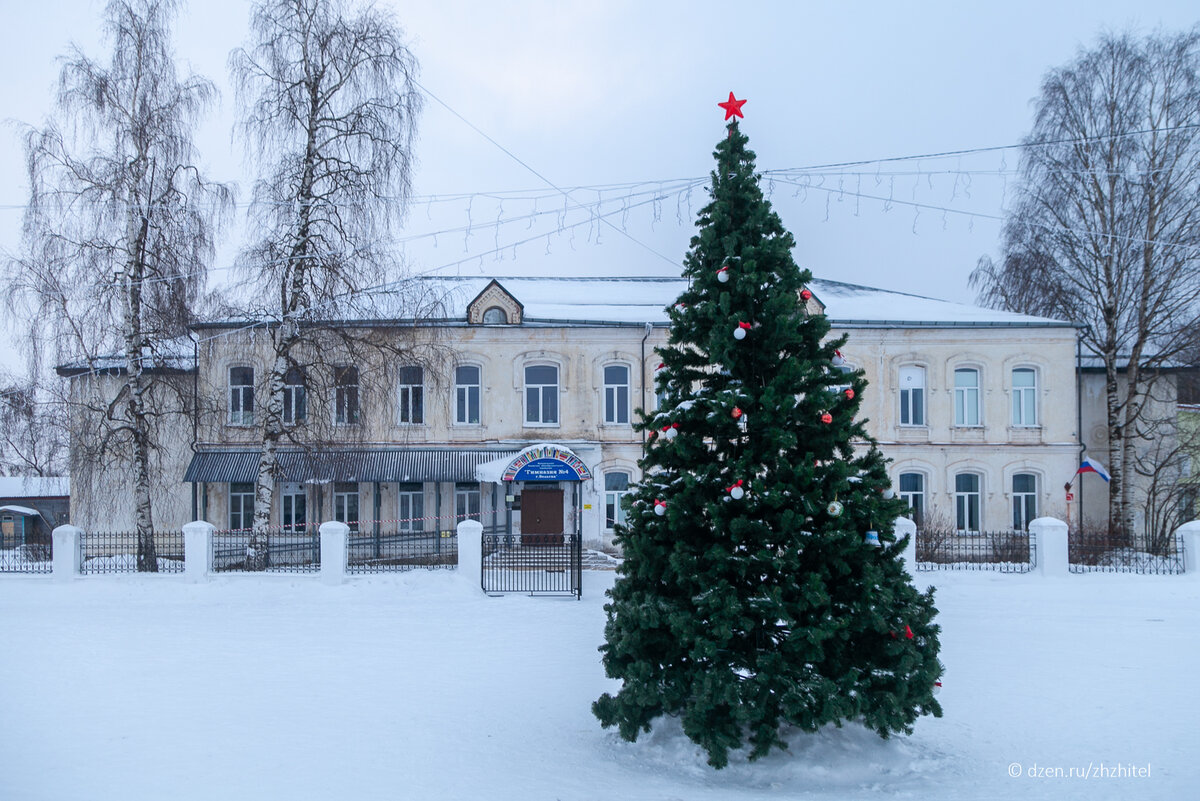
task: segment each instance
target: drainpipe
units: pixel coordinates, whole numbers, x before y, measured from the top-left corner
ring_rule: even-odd
[[[1087,448],[1083,438],[1082,425],[1082,360],[1081,345],[1083,336],[1087,334],[1090,329],[1086,325],[1077,333],[1076,358],[1077,408],[1077,434],[1078,442],[1077,469]],[[1082,532],[1084,521],[1084,501],[1082,476],[1078,482],[1078,527]]]
[[[641,373],[640,377],[641,391],[641,406],[643,413],[647,413],[646,398],[645,363],[646,356],[645,351],[646,342],[653,329],[652,323],[646,321],[645,326],[645,332],[640,345],[640,365]],[[646,432],[642,431],[642,441],[644,447],[646,440]]]

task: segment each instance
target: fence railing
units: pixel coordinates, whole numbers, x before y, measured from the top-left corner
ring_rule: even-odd
[[[967,533],[939,530],[918,530],[916,536],[916,553],[917,569],[922,571],[943,570],[986,570],[1007,573],[1029,573],[1037,564],[1036,541],[1028,532],[1010,531]]]
[[[482,566],[481,585],[486,593],[571,594],[580,599],[582,591],[582,553],[581,538],[575,534],[553,535],[532,535],[525,538],[492,533],[482,536]]]
[[[317,525],[265,529],[265,572],[306,573],[320,571],[321,559],[320,538]],[[258,572],[251,546],[253,532],[249,529],[214,531],[212,537],[212,556],[211,569],[215,572]]]
[[[0,548],[0,573],[52,573],[52,543],[15,543],[10,547]]]
[[[183,573],[185,563],[184,541],[182,531],[154,531],[151,542],[144,548],[139,547],[139,539],[136,531],[109,532],[92,531],[83,533],[79,538],[79,572],[83,574],[99,574],[151,572],[164,573]]]
[[[453,531],[418,531],[399,529],[394,521],[386,521],[387,525],[374,526],[373,521],[359,524],[359,531],[352,531],[347,538],[346,573],[356,574],[403,571],[421,568],[455,568],[458,563],[457,534]]]
[[[1149,574],[1179,574],[1184,572],[1185,558],[1183,539],[1173,532],[1153,539],[1145,534],[1123,534],[1104,531],[1070,531],[1068,535],[1068,558],[1070,572],[1077,573],[1099,572],[1115,572]]]

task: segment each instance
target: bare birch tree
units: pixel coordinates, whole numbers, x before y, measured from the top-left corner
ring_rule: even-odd
[[[71,393],[73,401],[97,414],[75,414],[72,419],[100,430],[75,432],[82,437],[96,435],[80,458],[103,460],[102,465],[126,464],[133,474],[131,497],[138,538],[138,570],[155,571],[150,456],[155,444],[153,418],[165,410],[149,401],[153,383],[146,372],[170,362],[190,319],[190,303],[204,282],[206,263],[212,252],[213,216],[229,202],[228,189],[205,180],[197,169],[191,131],[217,94],[211,81],[195,76],[177,77],[169,30],[177,9],[174,0],[110,0],[104,9],[104,27],[112,51],[106,65],[72,47],[61,71],[55,116],[42,128],[29,128],[24,135],[31,194],[23,231],[24,254],[10,270],[10,287],[19,306],[36,322],[30,336],[46,336],[59,362],[70,362],[95,380]],[[116,376],[115,397],[100,397],[101,376]]]
[[[1132,482],[1137,445],[1145,442],[1147,399],[1161,372],[1192,345],[1200,310],[1200,29],[1185,33],[1136,39],[1129,35],[1106,36],[1067,66],[1052,70],[1044,79],[1033,128],[1023,147],[1020,185],[1003,232],[1003,256],[998,264],[985,257],[971,277],[985,304],[1014,311],[1063,318],[1087,325],[1082,335],[1085,349],[1102,360],[1106,376],[1110,525],[1128,531],[1136,508]]]
[[[34,379],[5,375],[0,377],[0,475],[19,476],[63,476],[67,463],[66,431],[61,407],[39,382]]]
[[[266,539],[278,470],[277,448],[286,435],[285,395],[288,373],[305,367],[299,355],[313,323],[330,318],[330,300],[349,295],[390,273],[389,230],[400,221],[410,191],[411,151],[420,99],[412,82],[417,65],[392,17],[370,6],[354,9],[341,0],[259,0],[251,10],[252,45],[231,53],[230,64],[244,112],[239,130],[253,159],[262,165],[250,218],[262,238],[245,253],[242,262],[255,283],[274,296],[270,334],[273,351],[262,430],[262,452],[256,481],[254,522],[246,566],[261,569],[267,565]]]

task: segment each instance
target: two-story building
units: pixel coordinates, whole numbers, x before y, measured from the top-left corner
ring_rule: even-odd
[[[403,530],[445,530],[465,516],[481,516],[488,527],[539,536],[577,530],[589,541],[605,540],[621,516],[620,498],[637,479],[643,439],[632,427],[638,408],[655,409],[655,348],[666,342],[669,308],[686,284],[680,278],[421,278],[439,298],[436,312],[416,320],[384,314],[344,322],[370,332],[379,341],[405,338],[406,348],[337,352],[336,346],[289,372],[283,420],[290,426],[271,517],[280,527],[337,518],[367,526],[378,520]],[[1034,516],[1065,514],[1062,484],[1074,474],[1078,449],[1075,328],[1070,324],[830,281],[812,281],[814,310],[825,310],[836,335],[849,334],[845,356],[870,382],[860,410],[891,463],[892,482],[924,521],[932,516],[968,532],[1024,527]],[[244,529],[251,521],[266,376],[270,366],[269,330],[231,319],[195,325],[192,426],[177,437],[183,447],[162,465],[161,481],[171,494],[156,510],[156,526],[174,526],[198,516],[223,529]],[[119,471],[110,471],[109,496],[121,493]]]

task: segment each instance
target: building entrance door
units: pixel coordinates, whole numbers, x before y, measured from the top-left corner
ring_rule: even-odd
[[[546,545],[561,546],[564,541],[564,516],[563,511],[564,493],[561,488],[532,490],[528,489],[521,494],[521,545]]]

